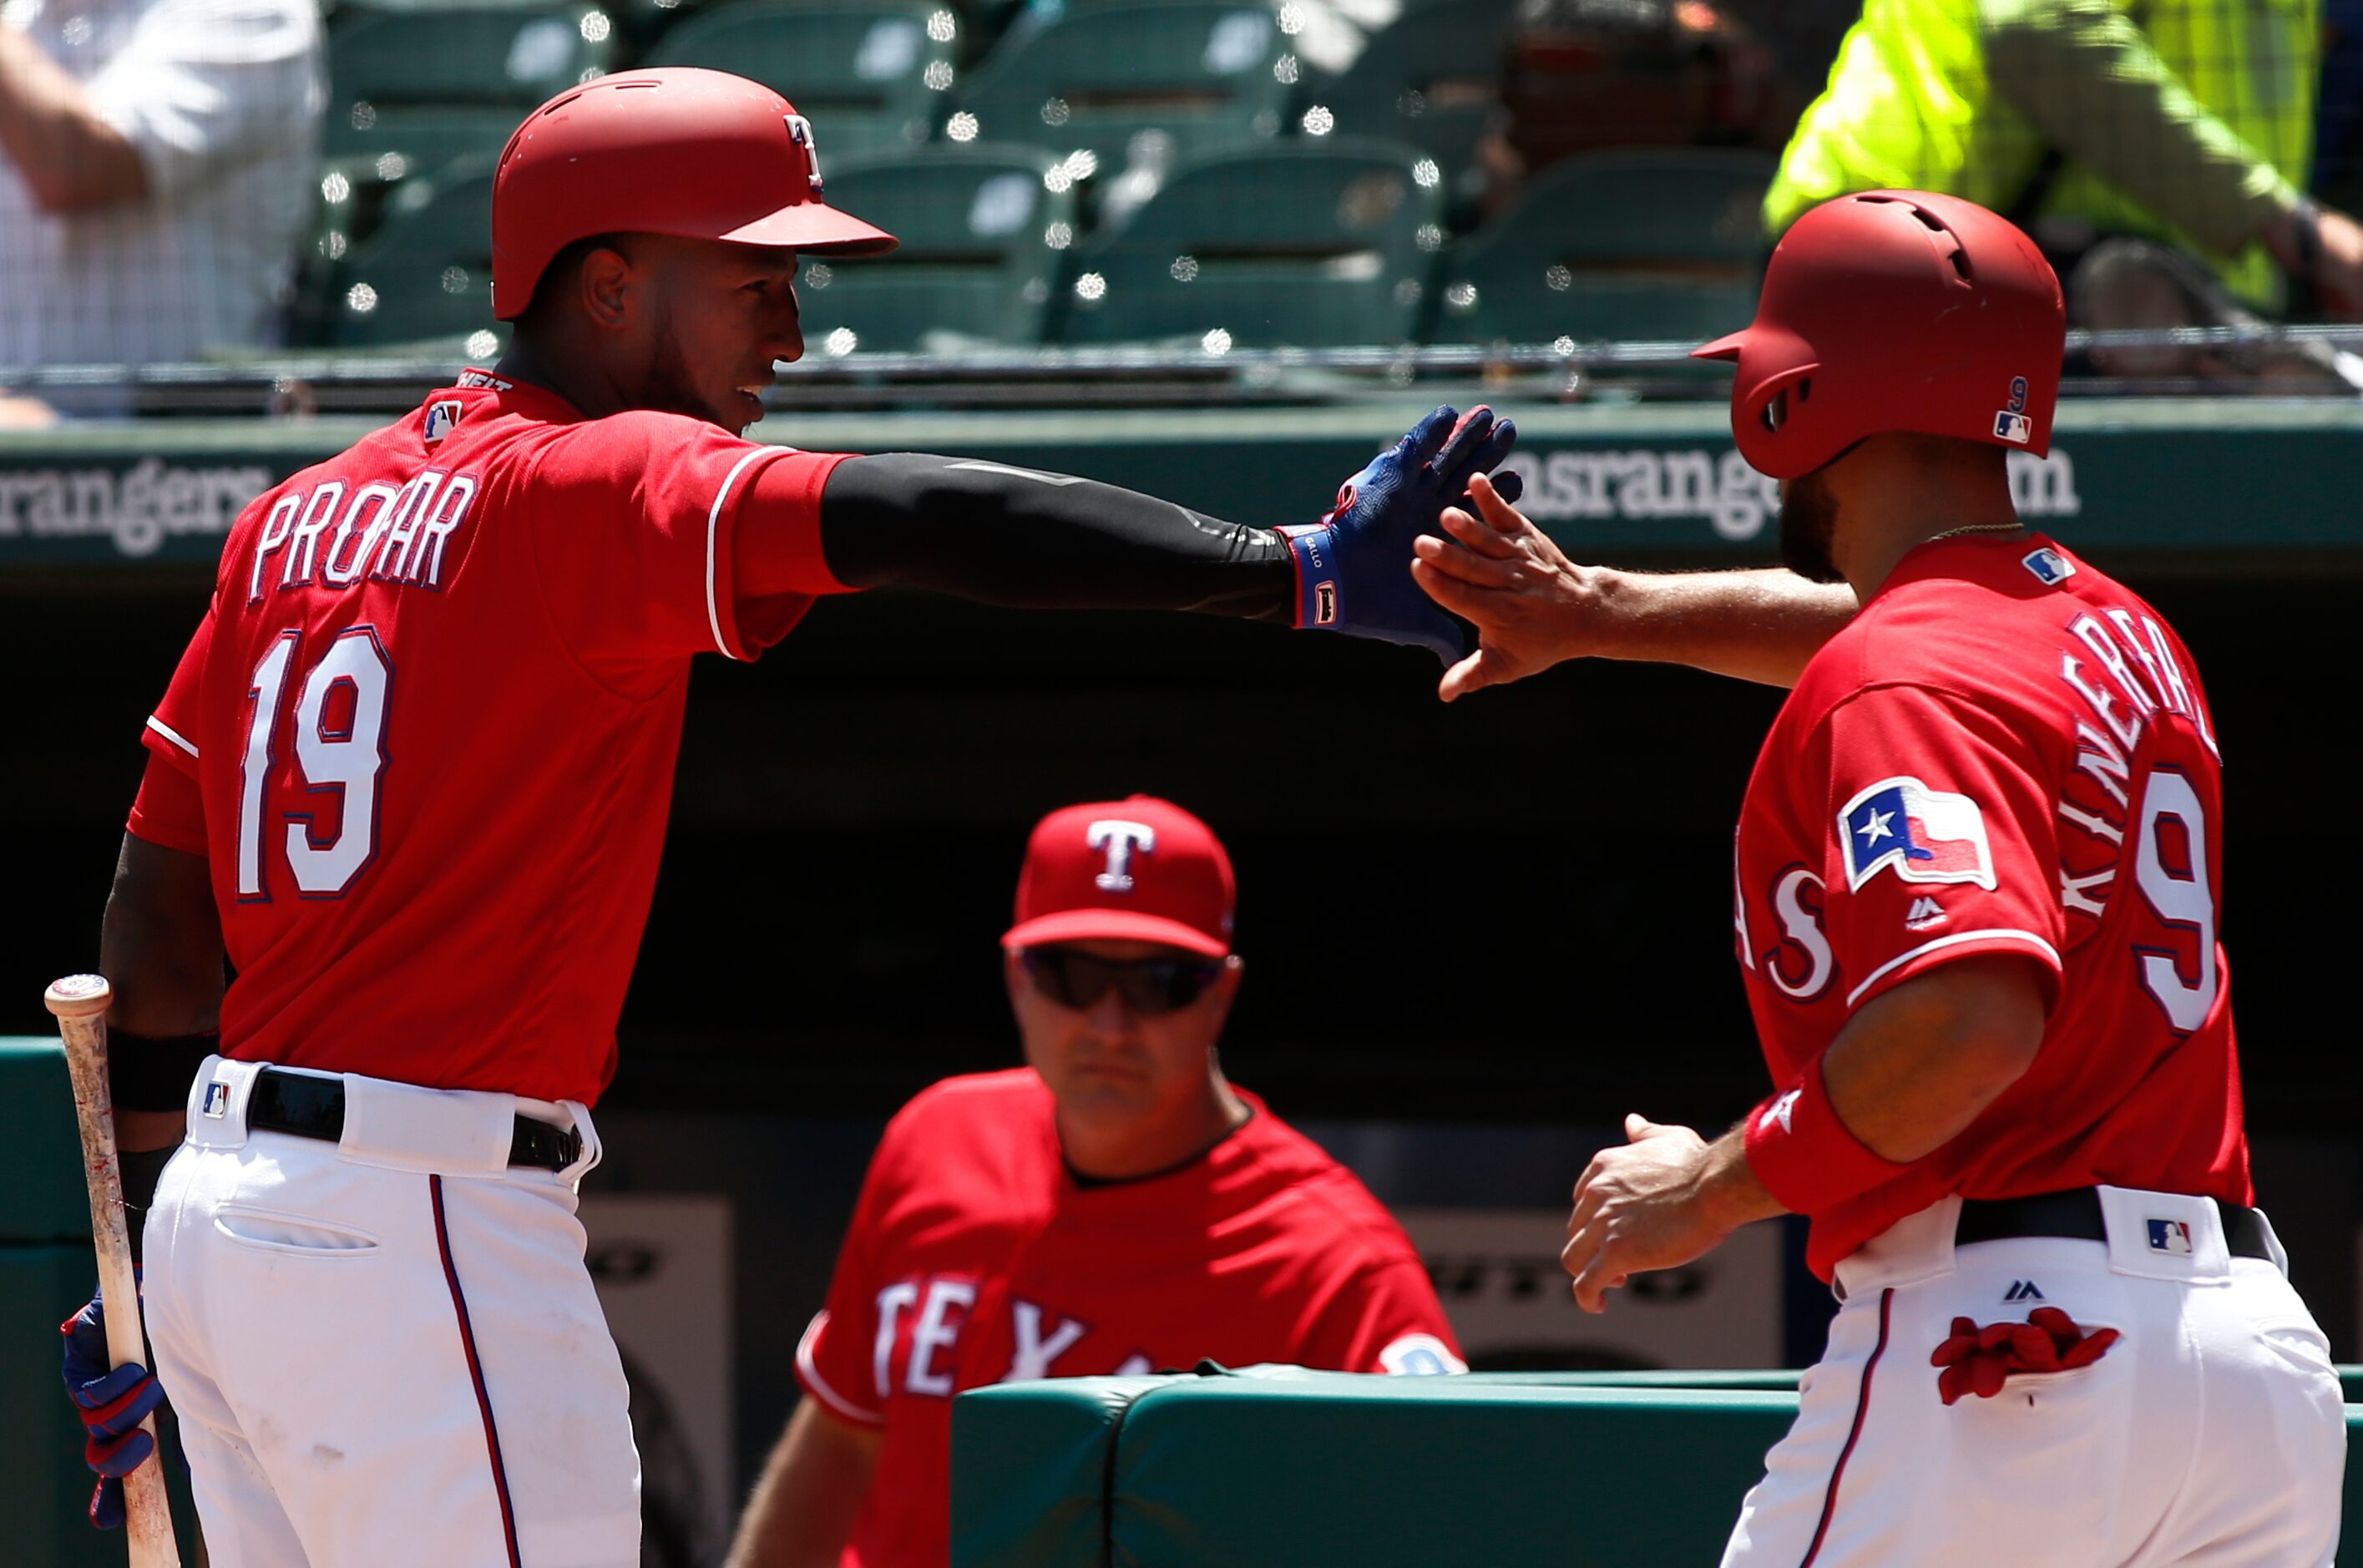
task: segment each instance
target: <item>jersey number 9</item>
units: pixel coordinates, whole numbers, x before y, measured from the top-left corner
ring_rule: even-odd
[[[2160,767],[2148,774],[2138,808],[2136,867],[2137,885],[2155,916],[2171,932],[2188,933],[2195,945],[2195,973],[2187,980],[2176,951],[2136,947],[2144,985],[2163,1008],[2175,1033],[2187,1035],[2202,1027],[2213,1007],[2220,986],[2214,902],[2208,879],[2207,827],[2202,801],[2186,774],[2175,769]]]

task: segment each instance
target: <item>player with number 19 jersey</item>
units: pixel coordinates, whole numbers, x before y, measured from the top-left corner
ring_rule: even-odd
[[[814,593],[834,589],[818,548],[822,485],[840,458],[747,441],[695,418],[641,410],[588,422],[555,395],[472,372],[411,415],[264,495],[240,516],[226,544],[210,607],[145,731],[151,758],[128,828],[149,842],[208,857],[228,959],[239,975],[222,1004],[223,1055],[591,1105],[614,1072],[614,1027],[654,885],[693,653],[748,659],[785,634],[813,601],[802,592],[747,600],[732,590],[733,533],[760,507],[764,547],[809,562]]]
[[[1972,953],[2023,955],[2043,973],[2049,1014],[2035,1064],[1953,1140],[1890,1181],[1814,1216],[1808,1262],[1825,1278],[1858,1245],[1943,1197],[2002,1198],[2102,1184],[2252,1202],[2227,977],[2217,932],[2222,880],[2221,757],[2194,662],[2174,634],[2144,601],[2047,539],[1940,539],[1909,553],[1852,622],[1812,659],[1768,736],[1748,786],[1736,847],[1736,928],[1747,991],[1775,1082],[1791,1082],[1820,1057],[1856,1009],[1914,975]]]

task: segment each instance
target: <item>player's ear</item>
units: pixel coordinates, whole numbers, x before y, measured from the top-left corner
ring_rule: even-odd
[[[1003,951],[1004,981],[1013,1011],[1016,1010],[1030,982],[1023,964],[1023,950],[1015,947],[1004,947]]]
[[[595,325],[610,330],[620,329],[626,323],[638,278],[632,259],[620,249],[603,246],[590,250],[583,258],[578,282],[579,298],[585,312]]]

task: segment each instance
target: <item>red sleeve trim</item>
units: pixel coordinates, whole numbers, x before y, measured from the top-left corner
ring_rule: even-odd
[[[207,850],[202,795],[196,776],[155,737],[160,728],[152,718],[147,740],[150,754],[126,825],[127,832],[165,849],[203,856]],[[184,745],[176,735],[170,741]]]
[[[800,1340],[795,1354],[795,1369],[799,1383],[807,1392],[838,1415],[860,1425],[882,1428],[886,1423],[883,1414],[860,1406],[832,1388],[821,1375],[816,1366],[815,1348],[828,1323],[830,1314],[824,1308],[812,1318]]]

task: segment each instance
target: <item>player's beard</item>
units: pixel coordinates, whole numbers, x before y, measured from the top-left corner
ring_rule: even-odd
[[[654,410],[675,413],[722,427],[735,435],[743,432],[743,425],[722,415],[698,390],[682,346],[672,329],[672,312],[669,302],[660,302],[653,327],[654,342],[649,365],[644,373],[638,406]]]
[[[1814,583],[1835,584],[1846,581],[1835,562],[1832,550],[1839,506],[1821,469],[1786,482],[1781,504],[1780,543],[1782,561],[1791,571]]]

